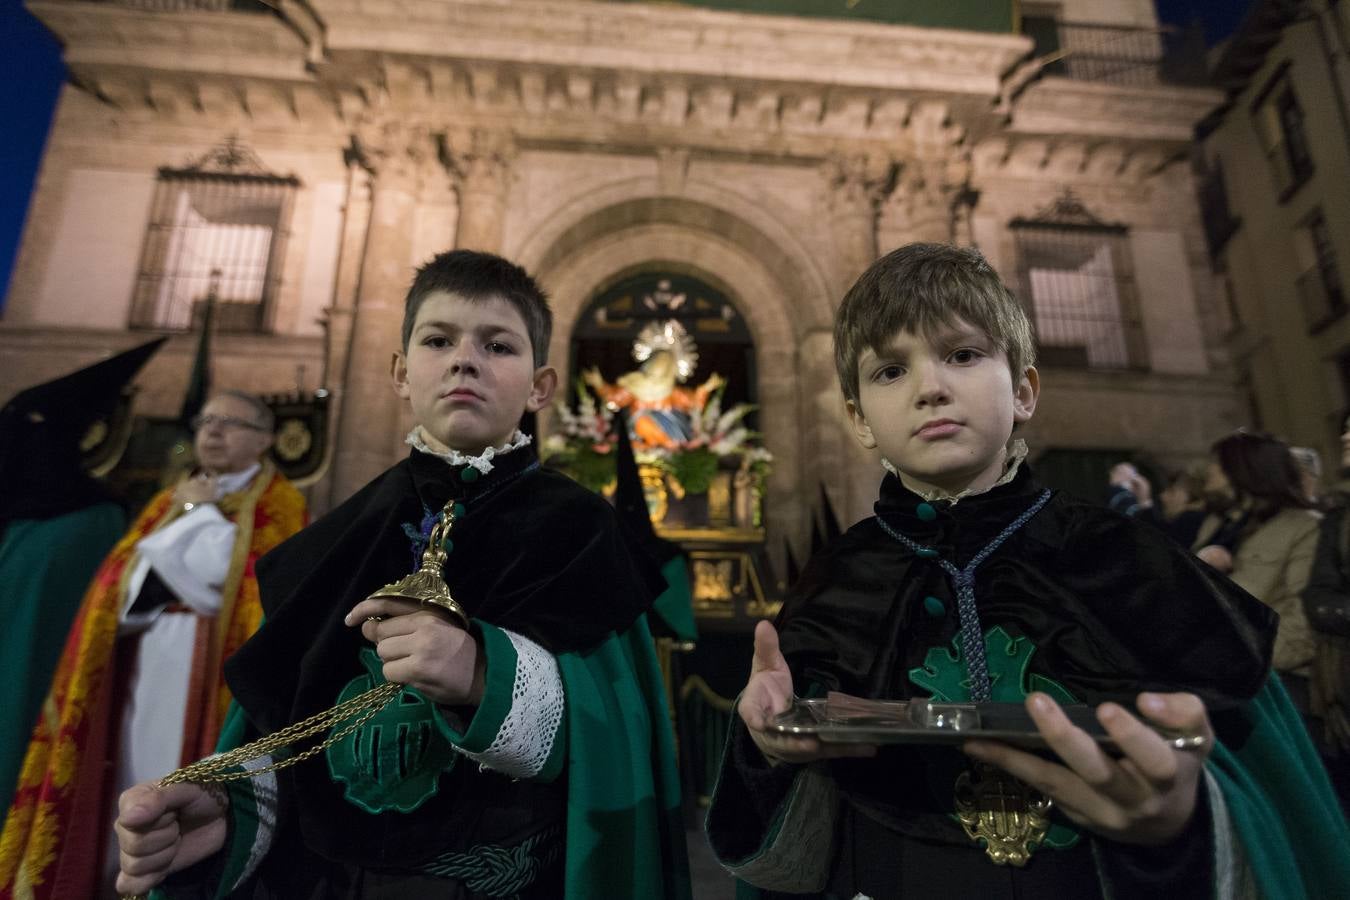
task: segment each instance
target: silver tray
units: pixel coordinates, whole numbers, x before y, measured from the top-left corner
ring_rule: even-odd
[[[794,700],[793,705],[770,724],[770,730],[787,735],[811,736],[830,743],[957,745],[973,739],[998,741],[1026,749],[1047,749],[1047,744],[1023,705],[1010,703],[942,703],[925,700],[903,701],[868,700],[841,694],[832,694],[826,698]],[[1118,746],[1097,720],[1094,709],[1085,705],[1062,705],[1063,711],[1072,723],[1087,732],[1105,751],[1120,754]],[[1204,747],[1206,737],[1151,725],[1173,748],[1187,750]]]

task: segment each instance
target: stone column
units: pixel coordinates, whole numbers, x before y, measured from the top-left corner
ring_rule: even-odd
[[[323,385],[335,385],[345,376],[362,259],[371,207],[371,175],[349,151],[347,188],[342,213],[342,228],[332,301],[324,312],[327,340]]]
[[[893,168],[889,161],[860,155],[830,157],[824,164],[822,170],[827,185],[826,204],[836,254],[835,267],[838,293],[840,297],[877,257],[877,218],[879,205],[891,186]]]
[[[460,248],[499,253],[503,243],[507,196],[515,150],[514,141],[509,133],[480,130],[466,136],[447,137],[445,149],[447,167],[458,177],[459,215],[455,246]]]
[[[832,331],[819,328],[805,335],[800,345],[798,358],[801,389],[801,419],[803,423],[799,492],[806,510],[817,510],[819,505],[819,486],[823,485],[843,528],[870,513],[881,474],[876,458],[861,447],[853,437],[844,410],[844,402],[835,369]],[[802,518],[806,529],[800,540],[809,540],[810,520]],[[797,543],[796,548],[805,549],[805,543]]]
[[[844,528],[870,512],[878,481],[877,456],[861,447],[851,435],[843,409],[843,400],[834,366],[832,333],[818,332],[808,336],[801,349],[805,383],[815,386],[807,396],[806,420],[820,430],[817,440],[822,462],[822,480]],[[832,158],[825,163],[825,176],[830,188],[828,204],[837,257],[838,295],[841,299],[854,282],[878,257],[877,223],[880,206],[895,185],[896,169],[889,159],[858,155]]]
[[[431,152],[430,138],[423,130],[390,120],[368,122],[358,127],[352,141],[362,163],[371,173],[371,206],[362,260],[342,397],[330,500],[334,506],[392,464],[390,445],[400,427],[400,401],[393,393],[388,372],[392,356],[400,347],[403,300],[409,284],[416,208],[422,167]]]

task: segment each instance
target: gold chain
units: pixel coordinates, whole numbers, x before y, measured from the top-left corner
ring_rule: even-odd
[[[322,752],[366,723],[398,695],[403,686],[393,682],[386,682],[336,706],[243,746],[196,762],[172,772],[160,781],[160,787],[187,782],[210,784],[255,777],[292,766]],[[359,718],[317,745],[295,755],[254,770],[230,769],[274,752],[314,735],[354,716]]]
[[[238,748],[194,762],[171,773],[159,781],[160,788],[180,783],[215,784],[251,778],[293,766],[320,753],[361,727],[398,696],[404,686],[394,682],[387,682],[322,712]],[[431,575],[439,590],[429,597],[399,590],[419,572],[370,596],[396,596],[444,609],[466,628],[468,620],[461,607],[451,598],[440,571],[447,554],[443,545],[454,525],[454,498],[446,504],[429,537],[422,564],[423,575]],[[244,763],[267,756],[354,717],[354,721],[307,750],[253,770],[242,769]],[[123,895],[123,900],[143,900],[147,895]]]
[[[160,787],[189,782],[205,785],[252,778],[293,766],[325,750],[362,726],[400,694],[404,686],[394,682],[387,682],[320,713],[238,748],[203,759],[174,771],[159,781]],[[302,740],[355,716],[355,720],[320,743],[300,753],[253,770],[231,768],[273,753],[295,742]],[[149,894],[121,895],[121,900],[145,900]]]

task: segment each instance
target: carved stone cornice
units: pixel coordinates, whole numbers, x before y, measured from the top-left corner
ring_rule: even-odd
[[[1020,36],[712,11],[679,6],[556,0],[285,0],[286,17],[230,12],[143,12],[110,3],[32,0],[30,7],[62,37],[73,81],[120,110],[119,119],[215,127],[228,115],[249,126],[294,132],[297,140],[341,142],[371,110],[389,109],[432,130],[510,130],[522,146],[617,148],[653,154],[662,148],[816,163],[835,153],[929,158],[963,153],[994,138],[1018,149],[1026,141],[1046,141],[1040,160],[1062,167],[1066,178],[1097,172],[1148,171],[1149,153],[1173,154],[1189,144],[1193,123],[1222,99],[1216,91],[1172,87],[1130,88],[1041,76],[996,111],[993,103],[1014,79],[1015,61],[1030,45]],[[468,161],[455,169],[491,176],[501,164]],[[1035,153],[1034,148],[1001,154],[1005,158]]]
[[[602,3],[579,0],[461,0],[312,0],[325,25],[329,54],[382,52],[424,58],[447,57],[475,60],[604,68],[639,73],[666,72],[715,82],[745,78],[783,83],[816,83],[864,88],[950,92],[996,97],[1000,78],[1031,46],[1024,36],[706,10],[671,5]]]
[[[1086,138],[1120,138],[1134,141],[1149,140],[1181,145],[1191,143],[1195,124],[1224,100],[1222,92],[1209,88],[1163,87],[1127,87],[1050,77],[1030,85],[1013,104],[1009,132],[1027,134],[1071,134]]]
[[[111,3],[71,2],[64,0],[29,0],[26,7],[62,41],[64,63],[77,75],[86,70],[144,68],[181,73],[219,73],[237,77],[260,77],[292,81],[309,81],[312,77],[306,70],[307,47],[304,38],[279,17],[267,15],[191,11],[177,12],[148,12]]]
[[[1128,138],[1084,140],[1072,135],[1051,136],[1007,134],[982,141],[971,152],[972,180],[980,185],[992,179],[1025,177],[1040,180],[1049,175],[1062,182],[1138,182],[1155,174],[1182,149],[1173,142]]]

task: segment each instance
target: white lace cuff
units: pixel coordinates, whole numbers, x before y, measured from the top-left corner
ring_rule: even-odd
[[[561,766],[565,704],[564,687],[556,658],[538,644],[518,634],[479,622],[483,640],[483,651],[488,658],[484,696],[466,730],[460,733],[441,717],[441,726],[459,751],[482,766],[515,778],[554,778]]]

